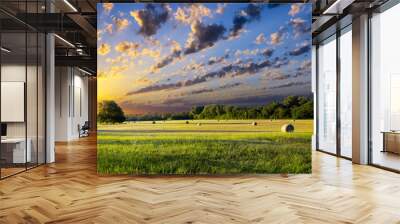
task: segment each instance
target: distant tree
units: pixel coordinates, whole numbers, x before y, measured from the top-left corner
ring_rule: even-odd
[[[225,105],[213,104],[202,106],[193,106],[190,111],[184,112],[177,112],[157,114],[131,115],[127,120],[136,121],[172,120],[204,119],[282,119],[308,119],[313,118],[313,103],[312,99],[302,96],[289,96],[279,102],[277,101],[261,106],[253,106],[243,107],[231,105]]]
[[[288,118],[290,116],[290,112],[289,114],[288,109],[281,105],[279,106],[275,109],[273,116],[274,115],[273,117],[276,119],[281,119]]]
[[[311,101],[311,100],[303,96],[299,96],[301,97],[298,97],[298,104],[301,105],[302,105],[310,101]]]
[[[124,122],[126,118],[125,117],[124,113],[120,106],[114,101],[110,100],[111,101],[103,101],[99,103],[98,108],[98,121],[101,123],[120,123]]]
[[[309,119],[313,118],[313,102],[310,100],[301,105],[292,109],[292,118],[295,119]]]
[[[299,101],[297,96],[287,96],[282,102],[283,106],[287,107],[285,108],[290,108],[294,106],[297,106]]]
[[[201,114],[203,112],[204,106],[193,106],[190,112],[190,114],[193,118],[197,118],[197,116]]]
[[[273,117],[275,109],[280,105],[276,102],[271,102],[273,103],[268,104],[264,106],[263,105],[262,112],[261,111],[263,118],[275,118]]]

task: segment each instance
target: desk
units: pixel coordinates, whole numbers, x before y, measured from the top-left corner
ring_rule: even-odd
[[[2,151],[2,156],[7,162],[17,164],[29,162],[31,162],[31,149],[32,141],[28,137],[27,141],[28,143],[25,152],[25,138],[4,138],[6,139],[1,139]],[[3,156],[3,151],[5,155],[5,157],[3,157]]]
[[[384,132],[380,132],[383,134],[383,148],[382,152],[389,152],[393,153],[400,154],[400,132],[398,131],[388,131]]]

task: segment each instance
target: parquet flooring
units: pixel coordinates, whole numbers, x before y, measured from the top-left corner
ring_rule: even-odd
[[[103,177],[96,175],[96,150],[95,137],[82,140],[65,144],[57,144],[56,163],[40,167],[7,179],[0,181],[0,223],[375,223],[400,223],[400,175],[368,166],[351,165],[351,162],[318,152],[313,153],[313,175],[295,175],[287,177],[278,175],[249,175],[230,177],[136,177],[123,176]]]

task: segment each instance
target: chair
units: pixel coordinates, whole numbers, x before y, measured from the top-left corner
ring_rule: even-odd
[[[88,137],[89,135],[90,124],[89,121],[85,121],[84,125],[81,128],[79,124],[78,126],[79,134],[79,138],[84,137]]]

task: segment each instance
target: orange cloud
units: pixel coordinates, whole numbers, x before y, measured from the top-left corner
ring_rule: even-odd
[[[139,11],[131,11],[130,14],[134,19],[140,27],[142,27],[144,23],[142,19],[139,14]]]
[[[175,18],[176,20],[186,24],[191,24],[197,21],[201,21],[203,17],[212,17],[212,14],[210,9],[206,7],[201,4],[191,4],[190,7],[178,8],[175,14]]]
[[[135,43],[136,42],[123,41],[119,43],[115,46],[115,49],[117,52],[130,54],[132,52],[137,52],[138,47],[139,49],[139,44]],[[135,54],[136,56],[136,53]]]
[[[298,4],[293,4],[292,3],[291,8],[288,14],[292,16],[292,17],[299,13],[300,11],[300,5]]]
[[[147,78],[143,77],[144,78],[141,78],[137,80],[134,81],[134,84],[137,85],[149,85],[153,83],[152,81]]]
[[[226,3],[221,4],[223,3],[218,3],[218,5],[216,11],[217,14],[223,14],[226,6]]]
[[[112,34],[113,30],[113,24],[107,24],[104,29],[106,31],[110,34]]]
[[[119,66],[115,65],[116,66],[110,66],[112,67],[105,71],[99,71],[98,74],[98,78],[104,78],[111,77],[115,78],[124,76],[123,75],[123,71],[124,72],[130,68],[126,65]]]
[[[112,10],[114,5],[112,4],[114,3],[103,3],[102,5],[105,12],[108,13]]]
[[[110,51],[111,50],[111,46],[105,43],[104,43],[99,46],[97,51],[99,55],[107,55]]]
[[[126,41],[122,41],[115,46],[115,50],[118,52],[128,55],[132,57],[146,56],[154,58],[158,58],[160,55],[160,51],[158,50],[153,50],[148,48],[144,48],[141,50],[139,50],[139,46],[140,46],[138,43]]]
[[[125,29],[129,25],[129,21],[127,19],[119,18],[114,17],[113,20],[117,28],[117,31],[121,31]]]

